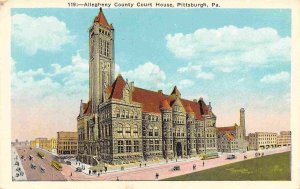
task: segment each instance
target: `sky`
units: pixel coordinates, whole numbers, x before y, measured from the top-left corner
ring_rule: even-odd
[[[290,130],[290,85],[291,63],[290,53],[291,49],[291,11],[287,9],[104,9],[104,13],[109,23],[112,23],[115,29],[115,53],[116,73],[121,73],[123,77],[135,82],[135,86],[141,87],[152,90],[161,90],[168,95],[176,84],[184,99],[198,99],[202,96],[206,102],[211,102],[213,110],[217,117],[217,127],[229,126],[239,122],[239,108],[245,108],[247,133],[259,131],[278,132],[284,130]],[[58,8],[36,9],[12,9],[11,17],[12,25],[12,52],[11,56],[12,72],[12,139],[31,140],[37,137],[55,137],[57,131],[76,131],[76,119],[79,112],[80,100],[88,101],[88,28],[92,25],[94,17],[98,14],[99,9],[62,9]]]

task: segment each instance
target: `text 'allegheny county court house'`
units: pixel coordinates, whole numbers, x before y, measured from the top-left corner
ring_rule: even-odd
[[[85,163],[95,165],[101,162],[112,164],[121,164],[146,160],[161,159],[171,159],[179,157],[192,157],[202,153],[217,153],[217,140],[216,117],[212,111],[211,103],[206,104],[202,98],[190,101],[183,98],[175,85],[171,94],[164,94],[161,90],[157,91],[152,91],[135,86],[133,82],[129,82],[119,75],[115,79],[114,46],[114,29],[113,25],[108,23],[101,9],[95,18],[89,30],[89,99],[87,103],[80,102],[80,112],[77,119],[78,143],[78,154],[77,159]],[[242,129],[241,133],[244,138],[245,133]]]

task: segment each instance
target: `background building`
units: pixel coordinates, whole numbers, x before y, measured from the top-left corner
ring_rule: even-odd
[[[281,130],[280,135],[277,136],[277,147],[288,146],[292,145],[291,144],[291,131],[282,131]]]
[[[252,150],[266,149],[271,148],[275,148],[277,144],[277,133],[265,132],[256,132],[254,133],[250,133],[249,136],[249,149]]]
[[[244,108],[240,108],[240,125],[234,124],[233,126],[225,127],[221,127],[217,128],[218,142],[218,151],[221,152],[225,152],[229,153],[236,152],[244,152],[248,150],[248,142],[246,139],[245,117],[245,112]]]
[[[30,141],[30,146],[33,148],[41,148],[53,153],[56,153],[57,146],[56,143],[56,139],[54,138],[49,139],[45,138],[37,138],[34,140]]]
[[[57,132],[57,153],[58,155],[69,156],[73,156],[77,155],[78,143],[78,136],[77,132],[69,132],[59,131],[61,132]]]
[[[125,81],[120,74],[114,81],[114,29],[112,25],[108,23],[101,9],[97,16],[96,16],[92,25],[89,29],[90,52],[89,63],[89,101],[86,103],[81,102],[79,115],[77,119],[78,140],[78,160],[94,165],[103,162],[113,164],[119,164],[164,158],[167,159],[196,156],[202,153],[208,154],[217,152],[216,116],[212,113],[212,107],[210,103],[207,105],[202,98],[191,101],[182,98],[179,90],[175,86],[171,94],[165,94],[161,91],[152,91],[134,86],[133,82]]]

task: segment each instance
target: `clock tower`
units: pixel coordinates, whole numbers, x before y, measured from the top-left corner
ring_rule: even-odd
[[[112,24],[108,24],[101,7],[98,14],[95,18],[92,25],[89,29],[89,90],[89,99],[92,104],[92,113],[97,113],[97,108],[99,104],[103,102],[105,88],[113,83],[114,77],[114,70],[115,66],[114,61],[114,29]]]

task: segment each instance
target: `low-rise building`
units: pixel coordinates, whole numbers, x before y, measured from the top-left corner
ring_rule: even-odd
[[[280,135],[277,136],[277,147],[288,146],[292,145],[291,144],[291,131],[282,131],[281,130]]]
[[[252,150],[266,149],[271,148],[275,148],[277,144],[277,133],[265,132],[256,132],[254,133],[250,133],[249,136],[249,149]]]
[[[60,155],[64,155],[68,156],[69,155],[73,156],[77,155],[78,149],[78,133],[76,132],[69,132],[59,131],[61,132],[57,132],[57,154]]]
[[[50,152],[54,152],[55,153],[57,148],[56,141],[56,139],[54,138],[49,139],[45,138],[37,138],[34,140],[30,141],[30,146],[33,148],[41,148],[46,150]]]

